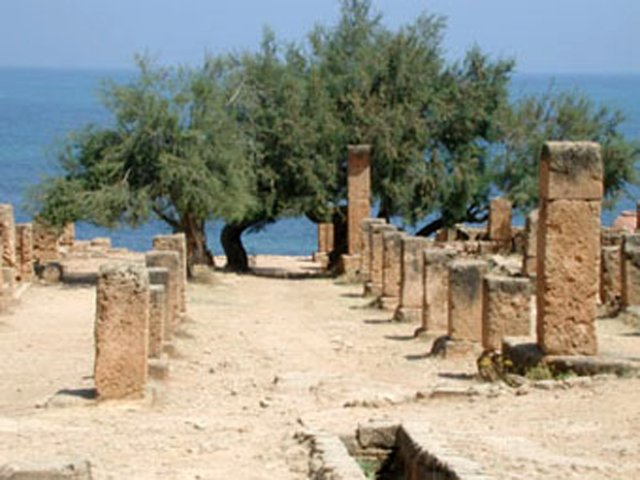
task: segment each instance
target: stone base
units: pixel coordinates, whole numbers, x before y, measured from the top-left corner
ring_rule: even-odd
[[[397,297],[384,297],[384,296],[380,298],[380,304],[382,309],[386,311],[394,311],[397,309],[399,300]]]
[[[348,282],[357,283],[362,280],[360,276],[361,257],[358,255],[342,255],[340,262],[340,271]]]
[[[422,309],[416,308],[398,307],[395,312],[393,320],[400,322],[417,323],[422,323]]]
[[[316,263],[320,264],[321,269],[327,269],[329,265],[329,254],[325,252],[314,252],[312,255],[312,260]]]
[[[165,354],[162,358],[156,359],[148,359],[148,374],[151,379],[159,381],[163,381],[169,379],[170,369],[170,364],[167,356]]]
[[[460,340],[448,340],[444,345],[442,356],[447,359],[455,359],[473,357],[477,357],[481,350],[480,343]]]

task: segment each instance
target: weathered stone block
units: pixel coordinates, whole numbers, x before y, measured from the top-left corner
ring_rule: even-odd
[[[561,355],[584,354],[588,355],[597,353],[597,342],[594,322],[597,312],[597,303],[599,295],[600,245],[600,201],[555,200],[542,202],[539,223],[537,281],[537,316],[538,340],[542,349],[548,354]]]
[[[449,274],[449,291],[448,332],[453,341],[462,341],[481,342],[482,338],[483,292],[483,278],[488,269],[487,262],[479,260],[456,260],[451,263]]]
[[[526,242],[524,255],[523,258],[523,274],[530,277],[535,277],[537,269],[537,244],[539,215],[539,210],[535,209],[526,216],[525,228]]]
[[[67,223],[64,227],[62,232],[59,238],[59,245],[66,247],[73,247],[75,240],[75,223]]]
[[[490,201],[490,209],[488,225],[488,237],[490,240],[504,243],[511,241],[512,234],[511,230],[512,210],[512,205],[510,201],[504,198],[495,198]]]
[[[622,305],[626,308],[640,305],[640,235],[634,234],[625,237],[623,242],[622,251],[621,278],[621,289]]]
[[[334,227],[333,223],[320,223],[317,225],[318,235],[318,253],[328,253],[332,251],[334,247]]]
[[[601,270],[600,293],[600,298],[602,303],[609,306],[619,306],[622,298],[622,254],[620,246],[613,246],[609,247],[602,247],[601,252]]]
[[[451,262],[456,258],[456,254],[453,250],[437,249],[428,249],[423,252],[424,257],[423,282],[424,291],[423,302],[422,330],[427,333],[443,334],[447,332],[448,328],[449,277],[449,269]]]
[[[54,262],[59,260],[58,240],[58,232],[50,227],[37,222],[33,224],[33,244],[34,260],[39,264],[43,265],[49,262]]]
[[[178,293],[179,291],[178,304],[179,310],[181,315],[186,314],[186,298],[187,276],[187,253],[186,238],[184,233],[169,235],[162,235],[154,237],[153,242],[153,246],[154,250],[165,251],[173,251],[178,253],[179,257]]]
[[[371,280],[368,286],[368,293],[375,296],[379,296],[382,295],[383,282],[383,261],[384,255],[383,232],[394,231],[397,229],[393,225],[383,224],[374,224],[371,228],[371,238],[370,242],[371,250],[370,254],[371,258],[370,269],[370,274]]]
[[[401,281],[402,243],[406,234],[398,231],[383,232],[383,287],[382,292],[383,300],[386,300],[388,309],[395,310],[400,297]]]
[[[152,285],[150,287],[150,302],[149,325],[149,345],[148,354],[150,358],[160,358],[163,346],[166,317],[166,298],[165,287],[162,285]]]
[[[371,232],[372,226],[376,224],[381,225],[386,224],[385,219],[371,218],[366,218],[361,223],[361,272],[362,280],[366,283],[371,281]]]
[[[521,278],[486,275],[484,281],[482,331],[482,342],[484,350],[501,350],[504,336],[528,336],[531,332],[531,281],[527,278]]]
[[[344,277],[347,282],[356,283],[360,282],[361,280],[360,268],[362,263],[360,255],[342,255],[340,258],[341,263],[340,270]]]
[[[559,199],[570,200],[596,200],[600,201],[603,195],[603,166],[600,147],[597,143],[589,142],[547,142],[543,147],[540,166],[540,195],[542,199],[555,200]]]
[[[408,236],[402,239],[402,248],[401,277],[400,296],[398,308],[394,317],[396,320],[422,323],[422,311],[424,290],[423,283],[424,256],[423,251],[427,248],[432,245],[429,239],[422,237],[412,237]]]
[[[166,308],[164,339],[170,339],[181,320],[179,301],[180,292],[179,287],[180,276],[182,275],[180,267],[180,258],[178,253],[173,251],[152,251],[145,254],[145,258],[146,266],[153,272],[157,268],[167,269],[168,275],[165,286]],[[157,279],[157,274],[152,273],[152,279]]]
[[[2,266],[16,269],[17,266],[16,257],[16,236],[14,215],[12,205],[8,204],[0,204],[0,238],[2,241],[2,250],[1,254]]]
[[[30,282],[33,277],[34,268],[33,247],[33,228],[32,224],[29,223],[25,224],[20,224],[16,225],[16,259],[18,280],[21,282]]]
[[[347,228],[348,238],[348,254],[357,254],[361,253],[360,227],[362,220],[369,217],[371,212],[371,147],[367,145],[350,145],[348,149],[348,224]]]
[[[96,321],[95,329],[96,353],[94,375],[97,395],[100,400],[114,399],[139,398],[144,397],[147,375],[147,368],[149,325],[149,306],[150,300],[148,271],[144,267],[132,264],[110,264],[102,266],[98,275]]]

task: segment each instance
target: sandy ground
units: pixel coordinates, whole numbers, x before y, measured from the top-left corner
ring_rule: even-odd
[[[430,425],[449,445],[480,464],[488,474],[505,479],[555,478],[560,479],[640,478],[640,379],[601,379],[571,389],[546,391],[534,389],[522,397],[502,390],[492,397],[428,399],[419,394],[440,385],[473,385],[474,363],[422,358],[430,342],[411,338],[415,325],[390,323],[390,314],[369,308],[359,286],[341,284],[332,279],[272,278],[284,272],[313,273],[316,267],[308,259],[261,257],[256,262],[263,276],[241,276],[219,273],[189,287],[189,319],[174,341],[177,351],[168,381],[153,384],[155,401],[137,403],[108,403],[94,406],[80,400],[66,407],[46,406],[48,400],[61,389],[79,394],[92,386],[95,287],[88,285],[32,286],[13,313],[0,318],[0,464],[10,461],[88,459],[93,463],[95,478],[134,479],[306,479],[306,451],[292,438],[297,431],[310,428],[348,435],[368,420],[417,421]],[[617,322],[607,321],[598,326],[602,349],[640,358],[640,333]]]

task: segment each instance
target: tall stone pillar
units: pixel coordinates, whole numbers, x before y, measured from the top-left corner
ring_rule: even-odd
[[[512,237],[511,225],[512,217],[512,206],[510,201],[504,198],[495,198],[490,201],[490,207],[488,225],[488,234],[489,240],[505,244],[510,242]]]
[[[480,343],[482,339],[483,293],[483,279],[488,270],[487,261],[462,259],[453,261],[450,266],[449,279],[449,300],[448,323],[448,333],[452,340]]]
[[[423,281],[424,255],[422,252],[432,244],[427,238],[421,237],[405,237],[402,242],[401,282],[400,301],[394,317],[397,321],[422,322],[423,292],[424,294]]]
[[[370,217],[371,211],[371,147],[367,145],[348,146],[348,225],[347,229],[348,237],[348,255],[356,255],[361,253],[360,226],[364,219]]]
[[[144,396],[147,377],[147,367],[149,324],[149,305],[150,301],[149,278],[146,268],[132,264],[110,264],[102,266],[98,275],[97,292],[97,302],[95,332],[95,346],[96,350],[94,376],[98,398],[104,400],[113,399],[140,398]]]
[[[186,302],[187,272],[187,253],[186,238],[184,233],[169,235],[160,235],[153,238],[153,246],[154,250],[163,251],[173,251],[178,253],[179,257],[178,294],[178,308],[181,315],[185,315],[187,307]]]
[[[621,293],[622,307],[626,308],[632,306],[640,306],[640,234],[632,234],[624,237],[622,248],[621,279]]]
[[[320,223],[317,225],[318,233],[318,253],[329,253],[333,250],[334,244],[334,227],[333,223]]]
[[[525,226],[526,243],[525,248],[525,252],[523,258],[523,274],[530,277],[535,277],[537,270],[537,245],[538,229],[539,211],[536,209],[527,215]]]
[[[31,223],[16,225],[16,260],[18,267],[18,280],[23,283],[32,281],[34,271],[33,242],[33,228]]]
[[[362,245],[361,254],[361,271],[360,269],[362,280],[366,286],[371,280],[371,232],[373,225],[382,225],[387,223],[384,219],[370,218],[365,218],[361,224],[361,241]]]
[[[154,284],[150,284],[150,296],[149,317],[148,354],[149,358],[160,358],[162,353],[166,318],[166,293],[164,285]]]
[[[540,204],[537,261],[537,324],[538,342],[544,353],[552,355],[593,355],[597,353],[597,342],[595,324],[599,291],[600,257],[600,219],[603,190],[603,165],[599,145],[591,142],[547,142],[543,148],[540,165]]]

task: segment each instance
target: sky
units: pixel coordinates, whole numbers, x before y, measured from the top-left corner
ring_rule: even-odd
[[[164,63],[198,63],[206,52],[214,53],[256,48],[265,25],[270,26],[281,39],[302,40],[313,24],[335,24],[339,10],[339,0],[0,0],[0,66],[72,68],[130,68],[135,52],[148,52]],[[445,48],[449,59],[460,58],[468,47],[477,44],[494,56],[516,58],[518,71],[524,73],[640,73],[640,0],[373,0],[374,7],[383,14],[386,24],[393,28],[411,21],[424,10],[447,17]]]

